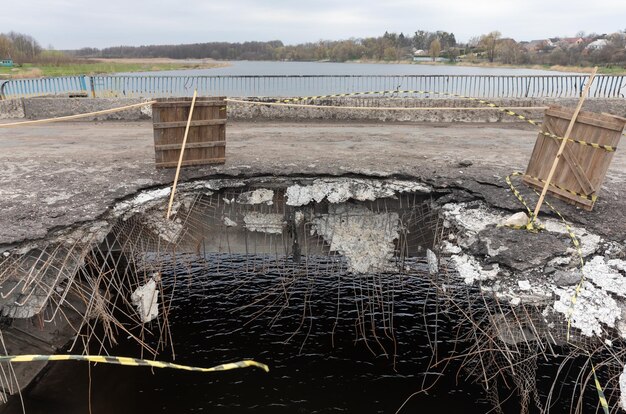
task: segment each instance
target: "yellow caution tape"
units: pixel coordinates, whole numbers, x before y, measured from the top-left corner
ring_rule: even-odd
[[[21,362],[48,361],[68,361],[70,360],[130,366],[147,366],[155,368],[167,368],[181,370],[200,372],[214,372],[251,367],[257,367],[269,373],[269,366],[252,360],[245,360],[229,363],[222,364],[208,368],[198,367],[183,365],[167,362],[126,357],[112,356],[84,355],[18,355],[16,356],[0,356],[0,362],[10,362],[14,363]]]
[[[511,177],[518,176],[523,176],[524,174],[520,172],[515,172],[505,177],[505,180],[514,195],[521,203],[526,209],[528,213],[529,219],[528,223],[524,226],[513,226],[515,225],[506,226],[516,229],[525,229],[532,232],[537,232],[543,228],[543,227],[537,224],[535,220],[533,210],[529,206],[524,198],[521,194],[516,188],[511,181]]]
[[[575,248],[580,261],[581,274],[581,278],[578,284],[576,285],[574,293],[571,299],[571,305],[568,311],[567,320],[567,332],[566,336],[568,343],[570,338],[571,320],[575,305],[582,289],[586,279],[583,270],[584,264],[584,257],[580,243],[571,226],[562,214],[547,200],[545,200],[546,205],[559,217],[564,224],[567,232]],[[516,197],[524,206],[528,210],[530,219],[526,226],[508,226],[517,229],[525,229],[532,232],[536,232],[543,228],[535,223],[534,224],[536,218],[523,197],[511,182],[511,177],[516,176],[523,176],[526,174],[519,172],[515,172],[505,178],[507,183]],[[539,196],[539,194],[535,189],[533,191]]]
[[[600,403],[605,414],[609,414],[610,412],[608,403],[605,396],[604,392],[596,374],[595,368],[592,362],[590,361],[591,366],[594,379],[595,386],[597,391]]]
[[[527,122],[535,126],[539,127],[539,123],[525,116],[515,112],[507,108],[500,107],[496,104],[482,99],[453,93],[428,91],[410,90],[388,90],[384,91],[375,91],[357,92],[336,94],[313,96],[301,97],[279,100],[278,102],[288,103],[297,102],[305,100],[323,99],[328,98],[346,97],[372,95],[416,94],[427,95],[427,94],[453,97],[465,99],[479,103],[495,109],[501,112]],[[595,143],[591,143],[583,140],[567,138],[567,141],[594,148],[604,150],[608,152],[615,152],[617,147]],[[538,131],[543,135],[559,140],[566,139],[545,131]],[[468,109],[477,109],[475,108],[465,108]],[[380,108],[384,110],[389,108]],[[301,105],[304,106],[311,106],[309,105]]]
[[[592,194],[591,196],[576,192],[553,183],[550,183],[549,186],[552,187],[556,188],[569,193],[578,197],[581,198],[595,202],[597,200],[597,196],[596,194]],[[525,175],[525,176],[545,184],[547,181],[543,179],[529,175]]]

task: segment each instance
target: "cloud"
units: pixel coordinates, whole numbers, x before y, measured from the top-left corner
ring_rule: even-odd
[[[215,41],[282,40],[287,43],[296,43],[326,39],[378,36],[387,31],[411,34],[417,30],[443,30],[455,33],[457,39],[462,40],[498,29],[504,36],[522,40],[574,34],[579,31],[604,33],[616,31],[625,27],[622,17],[626,15],[626,3],[622,0],[604,0],[601,7],[589,7],[589,3],[581,0],[561,1],[527,0],[523,2],[506,2],[499,0],[389,0],[385,1],[359,0],[300,2],[289,0],[232,0],[217,3],[200,0],[163,0],[159,1],[97,0],[23,0],[19,1],[5,1],[0,14],[0,28],[31,34],[44,45],[52,44],[60,49],[96,46],[185,43]]]

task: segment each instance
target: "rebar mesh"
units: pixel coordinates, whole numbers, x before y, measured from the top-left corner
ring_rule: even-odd
[[[155,357],[172,344],[168,320],[172,295],[194,284],[193,274],[204,265],[217,278],[239,265],[239,284],[252,283],[256,276],[270,274],[276,279],[272,288],[259,293],[249,306],[236,309],[252,321],[262,313],[273,312],[275,322],[293,303],[290,292],[305,291],[300,322],[289,338],[304,334],[304,347],[311,301],[315,298],[316,276],[324,274],[352,280],[350,304],[355,307],[355,334],[376,354],[395,356],[394,294],[405,287],[407,278],[416,277],[427,279],[436,293],[423,300],[436,302],[437,318],[455,318],[458,346],[452,354],[439,354],[437,342],[437,322],[428,327],[433,349],[429,370],[444,372],[450,360],[462,361],[460,374],[483,386],[495,412],[502,412],[504,389],[517,395],[521,412],[548,412],[558,393],[554,387],[547,392],[537,389],[538,365],[557,359],[562,367],[573,360],[583,360],[578,378],[579,388],[570,395],[572,412],[585,412],[585,397],[593,386],[588,362],[592,360],[601,378],[605,394],[616,412],[620,395],[618,380],[626,354],[615,332],[607,332],[608,337],[616,339],[611,347],[597,337],[589,338],[574,332],[566,342],[567,323],[553,314],[545,313],[546,305],[501,303],[493,293],[463,283],[454,271],[446,269],[447,260],[440,250],[443,240],[450,240],[455,229],[445,226],[433,199],[417,192],[369,201],[334,203],[323,201],[302,206],[288,206],[284,187],[271,188],[272,198],[261,202],[247,202],[254,186],[181,194],[172,220],[165,220],[166,203],[124,214],[115,220],[103,241],[93,247],[98,235],[66,238],[21,255],[11,255],[0,260],[0,279],[3,283],[2,298],[21,304],[36,303],[28,309],[42,324],[63,318],[77,335],[70,347],[74,352],[109,353],[121,334],[139,342],[143,356]],[[131,294],[151,280],[157,281],[159,296],[159,318],[145,324]],[[10,394],[18,388],[12,366],[0,365],[0,384]],[[2,312],[9,332],[17,312],[25,308],[5,305]],[[433,264],[426,261],[427,248],[439,258],[439,271],[428,274]],[[174,282],[162,283],[161,275],[175,267]],[[433,385],[424,381],[421,393]],[[337,292],[338,308],[343,297]]]

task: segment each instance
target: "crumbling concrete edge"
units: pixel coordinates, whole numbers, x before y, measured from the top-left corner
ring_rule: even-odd
[[[21,119],[25,117],[24,104],[24,100],[22,98],[17,99],[0,100],[0,120],[5,119]]]
[[[550,218],[543,221],[546,229],[538,234],[501,226],[510,213],[494,209],[481,201],[462,203],[449,203],[442,206],[441,215],[445,226],[454,229],[449,240],[444,241],[441,252],[448,257],[451,264],[465,283],[478,285],[483,292],[511,305],[529,304],[543,307],[546,320],[566,320],[571,317],[571,326],[587,337],[595,336],[610,339],[608,332],[615,328],[622,339],[626,338],[626,243],[607,240],[580,227],[571,227],[579,242],[585,263],[582,269],[577,249],[572,245],[568,230],[562,221]],[[584,274],[585,279],[575,304],[571,300]],[[521,250],[534,245],[534,250],[527,255]]]
[[[445,226],[451,230],[449,238],[443,242],[440,251],[464,283],[478,285],[483,292],[515,306],[529,304],[543,307],[546,324],[557,319],[563,321],[572,311],[572,326],[585,336],[597,336],[609,340],[613,339],[605,335],[608,329],[615,329],[622,339],[626,339],[626,243],[608,240],[581,227],[573,226],[573,231],[580,240],[586,263],[583,271],[587,278],[576,306],[571,307],[571,298],[581,275],[577,265],[577,252],[569,246],[568,232],[562,222],[554,219],[544,220],[545,231],[536,235],[499,226],[510,212],[469,196],[470,201],[456,202],[443,195],[450,194],[450,189],[438,188],[416,179],[339,177],[249,177],[204,179],[179,184],[178,204],[173,207],[175,211],[185,204],[187,195],[200,193],[209,194],[219,190],[253,185],[258,189],[242,193],[243,197],[228,201],[244,204],[269,204],[272,184],[286,186],[287,205],[300,206],[324,200],[339,205],[349,200],[362,201],[394,196],[403,192],[438,193],[433,198]],[[138,213],[161,214],[170,191],[169,187],[161,186],[140,191],[116,202],[110,211],[94,221],[59,230],[44,240],[26,242],[0,251],[1,256],[23,255],[45,243],[64,243],[85,244],[94,247],[103,241],[116,221],[127,219]],[[516,255],[515,249],[521,249],[529,243],[545,246],[534,259],[529,255]],[[172,243],[177,237],[176,222],[171,229],[159,229],[159,220],[155,220],[155,230]],[[372,269],[370,263],[355,263],[356,271]],[[332,242],[329,234],[334,233],[319,226],[319,234]],[[344,240],[335,242],[338,250],[349,253]],[[383,242],[389,244],[394,236],[394,227],[390,229]],[[257,223],[255,231],[269,231]],[[388,251],[382,251],[381,257],[386,257]]]

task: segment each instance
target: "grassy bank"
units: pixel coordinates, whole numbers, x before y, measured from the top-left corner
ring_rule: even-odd
[[[223,63],[208,61],[192,62],[161,59],[112,60],[99,59],[97,60],[86,60],[79,63],[45,64],[24,64],[19,67],[8,68],[6,67],[0,67],[0,78],[30,78],[54,76],[89,75],[126,72],[140,72],[207,68],[220,67],[225,65]]]
[[[408,61],[404,63],[413,63],[423,65],[450,66],[496,68],[519,69],[526,69],[578,73],[590,73],[593,68],[591,67],[573,66],[549,65],[512,65],[493,62],[473,62],[469,61],[449,62],[414,62]],[[598,66],[598,73],[601,74],[626,75],[626,68],[622,67],[606,67]]]

